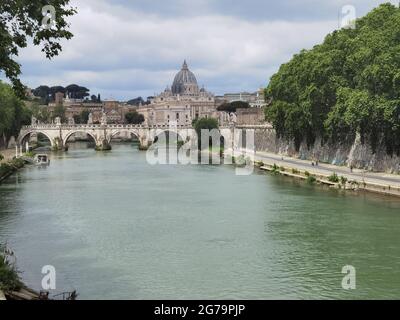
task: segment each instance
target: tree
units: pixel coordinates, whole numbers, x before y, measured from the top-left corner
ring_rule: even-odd
[[[89,110],[85,109],[79,114],[73,116],[75,124],[86,124],[88,121],[89,116],[90,112]]]
[[[1,153],[0,155],[0,160],[1,162],[4,158],[4,157]]]
[[[43,99],[43,100],[47,100],[49,98],[50,92],[51,92],[49,87],[47,86],[40,86],[33,90],[33,94],[37,97],[39,97]]]
[[[64,89],[67,91],[71,98],[76,99],[84,99],[84,98],[89,96],[89,89],[85,87],[81,87],[81,86],[74,84],[72,84],[68,86]]]
[[[65,107],[61,105],[56,105],[58,106],[55,106],[52,116],[53,120],[54,119],[58,117],[60,118],[62,123],[66,122],[66,114],[65,116],[66,111]]]
[[[74,123],[76,124],[80,124],[84,123],[82,121],[81,115],[79,114],[77,115],[73,115]]]
[[[142,105],[146,103],[145,102],[142,97],[137,97],[139,98],[132,99],[127,102],[128,105],[139,106],[141,103]]]
[[[266,109],[266,117],[274,126],[279,137],[294,139],[297,149],[304,140],[310,147],[317,137],[321,137],[323,142],[340,143],[349,141],[360,133],[362,143],[368,143],[374,151],[381,143],[389,154],[400,153],[400,55],[400,38],[398,34],[400,27],[400,9],[388,3],[380,6],[356,22],[356,29],[344,29],[335,31],[327,36],[323,43],[310,50],[303,50],[292,58],[289,62],[282,65],[277,73],[273,75],[265,92],[268,99],[272,101],[270,106]]]
[[[144,122],[145,120],[144,116],[136,111],[132,111],[125,114],[125,118],[127,123],[130,124],[140,124]]]
[[[0,145],[7,146],[9,139],[13,136],[17,136],[22,126],[30,123],[32,113],[18,97],[9,85],[5,84],[0,81]]]
[[[49,111],[47,106],[40,106],[37,102],[33,102],[30,107],[32,114],[37,120],[43,123],[47,123],[50,121],[51,115]]]
[[[2,0],[0,3],[0,69],[12,83],[17,93],[22,97],[24,93],[22,84],[19,79],[21,72],[21,66],[16,60],[20,49],[27,47],[27,38],[33,38],[33,45],[40,45],[48,60],[58,55],[62,48],[59,42],[64,39],[71,39],[73,35],[68,30],[68,25],[66,18],[75,14],[76,10],[69,6],[69,0],[23,0],[19,1],[9,0]],[[52,5],[56,13],[56,18],[51,20],[43,16],[42,9],[47,5]],[[54,26],[50,28],[44,28],[43,22],[50,22],[54,22]]]
[[[218,129],[219,128],[218,121],[217,119],[211,118],[201,118],[194,121],[194,127],[197,134],[198,139],[198,143],[199,149],[200,149],[202,145],[201,138],[202,134],[202,130],[206,130],[210,131],[214,129]],[[210,136],[209,146],[213,145],[212,144],[212,140]]]
[[[233,113],[237,111],[237,109],[240,109],[249,108],[250,106],[248,102],[240,101],[236,101],[229,103],[225,103],[218,107],[217,109],[218,111],[222,111],[230,113]]]

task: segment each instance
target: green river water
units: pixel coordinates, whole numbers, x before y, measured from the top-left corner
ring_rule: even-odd
[[[137,150],[137,146],[128,144],[114,145],[111,153],[97,153],[78,144],[65,153],[51,154],[51,166],[45,168],[27,167],[0,184],[0,242],[7,241],[18,257],[17,263],[25,284],[40,291],[42,278],[41,270],[44,265],[52,265],[56,268],[57,292],[78,290],[80,299],[323,299],[383,298],[394,299],[400,297],[400,200],[370,195],[347,193],[330,190],[258,171],[249,176],[236,176],[232,166],[198,166],[149,165],[146,161],[146,154]],[[356,290],[347,291],[342,288],[342,267],[350,264],[356,268]]]

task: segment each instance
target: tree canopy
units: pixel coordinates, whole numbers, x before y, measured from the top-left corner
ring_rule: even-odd
[[[68,93],[69,96],[74,99],[83,99],[89,96],[89,89],[85,87],[74,84],[72,84],[65,87],[61,86],[57,85],[57,86],[50,87],[46,85],[42,85],[33,90],[33,94],[38,97],[42,99],[43,103],[47,104],[55,99],[55,94],[59,92],[66,94]],[[91,96],[92,102],[98,102],[97,100],[101,96],[94,96],[95,99],[93,101],[93,96]]]
[[[197,135],[198,141],[198,146],[200,150],[202,146],[202,139],[201,141],[202,135],[202,130],[207,130],[211,132],[213,129],[217,129],[219,128],[218,121],[217,119],[211,118],[201,118],[193,121],[193,125]],[[212,146],[212,139],[210,136],[209,141],[209,146]]]
[[[233,101],[235,102],[228,103],[224,103],[217,108],[218,111],[223,111],[227,112],[232,113],[236,112],[237,109],[241,109],[248,108],[250,107],[249,103],[244,101]]]
[[[31,118],[31,112],[25,105],[16,95],[13,89],[8,85],[0,81],[0,146],[6,146],[9,140],[13,136],[18,136],[21,126],[30,124]]]
[[[125,114],[125,118],[127,123],[130,124],[140,124],[144,122],[145,120],[144,116],[136,111],[132,111]]]
[[[4,72],[6,76],[12,83],[14,87],[19,94],[23,95],[23,86],[18,78],[21,73],[21,66],[15,59],[18,55],[20,49],[27,47],[28,39],[32,39],[34,45],[41,46],[46,57],[50,59],[58,55],[62,48],[60,44],[60,40],[72,38],[72,33],[68,31],[68,25],[66,18],[75,14],[76,10],[69,6],[69,0],[2,0],[0,3],[0,72]],[[43,22],[49,22],[49,19],[43,16],[42,9],[48,5],[53,6],[55,10],[55,19],[50,20],[54,22],[52,28],[44,27]],[[51,25],[46,23],[46,27]]]
[[[87,124],[89,117],[90,111],[87,109],[83,109],[81,113],[73,116],[75,124]]]
[[[304,50],[294,56],[291,61],[281,66],[278,73],[273,76],[266,90],[266,96],[272,100],[271,106],[266,109],[267,119],[272,122],[279,136],[294,140],[298,148],[303,140],[310,146],[315,142],[316,137],[322,137],[324,142],[344,142],[355,137],[356,132],[361,135],[362,142],[368,142],[374,151],[380,142],[384,143],[389,154],[395,152],[400,155],[400,9],[390,4],[382,4],[362,18],[357,20],[355,29],[348,28],[336,31],[328,35],[323,43],[310,50]]]
[[[127,102],[128,105],[139,106],[140,104],[144,105],[146,103],[143,99],[142,97],[138,97],[134,99],[132,99],[128,101]]]

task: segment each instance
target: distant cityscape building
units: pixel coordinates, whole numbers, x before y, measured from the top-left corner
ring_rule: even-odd
[[[258,92],[251,93],[247,92],[233,93],[229,93],[222,95],[224,96],[219,96],[216,98],[220,101],[231,103],[232,102],[240,101],[249,103],[250,107],[255,108],[261,108],[266,106],[267,104],[265,100],[264,89],[262,88],[257,91]]]
[[[196,77],[189,69],[185,60],[182,67],[175,77],[172,86],[166,88],[164,92],[150,99],[150,104],[145,106],[139,106],[138,112],[144,115],[145,121],[148,125],[167,125],[173,123],[180,125],[190,125],[194,119],[211,117],[218,118],[215,96],[204,88],[199,88]]]
[[[102,102],[96,102],[86,101],[82,99],[71,99],[67,92],[66,97],[62,92],[56,93],[54,102],[49,103],[48,107],[50,111],[54,111],[55,107],[62,105],[65,109],[65,115],[70,125],[74,116],[81,115],[83,111],[88,111],[91,115],[90,119],[93,124],[100,124],[105,113],[108,123],[124,124],[125,120],[125,114],[137,109],[137,107],[124,104],[114,100],[106,100]]]
[[[60,92],[54,93],[54,101],[48,104],[49,111],[54,111],[57,106],[64,106],[66,119],[69,124],[73,124],[75,117],[81,115],[83,111],[88,111],[90,115],[89,122],[93,124],[110,123],[121,124],[126,123],[125,115],[129,112],[136,111],[144,116],[144,125],[191,125],[193,120],[201,118],[213,118],[218,119],[220,125],[227,125],[231,122],[233,116],[241,124],[257,124],[265,120],[263,111],[250,109],[263,109],[267,104],[264,97],[264,90],[262,89],[254,93],[245,92],[237,93],[229,93],[217,97],[203,88],[199,87],[195,74],[189,70],[188,64],[185,60],[181,69],[175,76],[171,87],[167,87],[162,93],[149,98],[146,102],[140,98],[131,100],[127,103],[121,103],[113,99],[101,101],[97,99],[80,99],[72,98],[73,94]],[[218,106],[236,101],[248,102],[251,108],[246,110],[238,109],[236,114],[217,111]]]

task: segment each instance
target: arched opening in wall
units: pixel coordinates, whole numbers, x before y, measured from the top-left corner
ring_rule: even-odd
[[[20,142],[24,152],[32,151],[33,150],[42,151],[46,151],[51,150],[52,143],[49,137],[43,133],[39,132],[33,132],[24,136]]]
[[[137,134],[133,132],[123,131],[116,131],[111,134],[110,141],[111,144],[131,144],[136,147],[140,146],[140,141]]]
[[[140,147],[140,140],[138,135],[134,133],[130,133],[130,142],[133,147],[139,149]]]
[[[93,149],[96,147],[96,143],[95,138],[91,135],[85,132],[81,131],[76,131],[78,132],[72,132],[74,133],[68,135],[64,142],[64,145],[67,150],[88,149]]]

